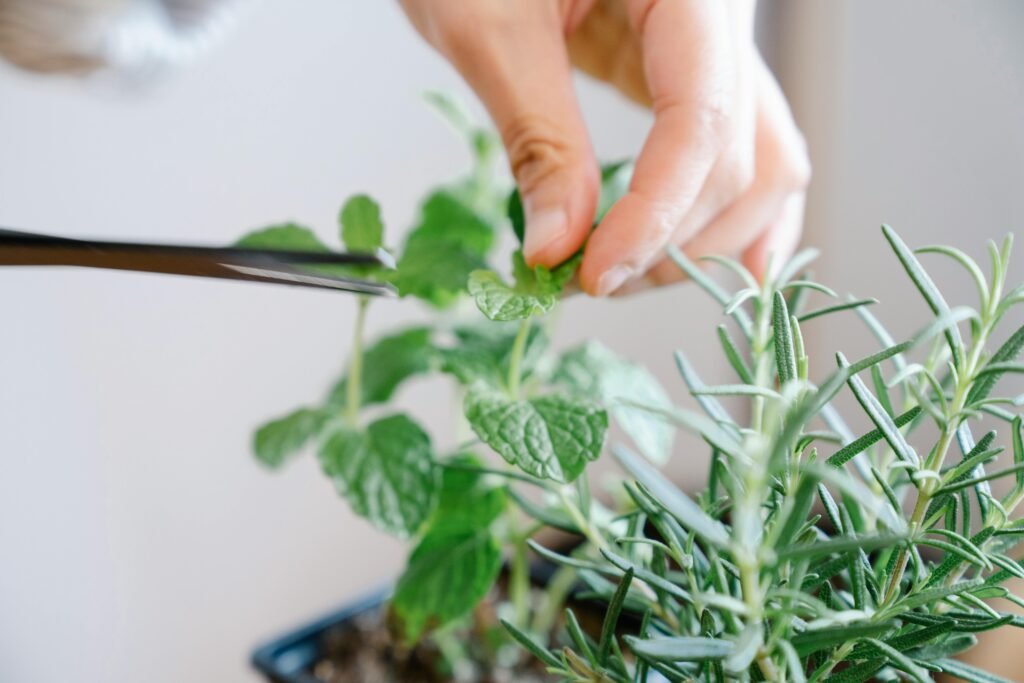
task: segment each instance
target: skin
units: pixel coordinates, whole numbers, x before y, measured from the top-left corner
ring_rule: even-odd
[[[810,167],[804,142],[775,79],[765,66],[753,42],[754,0],[402,0],[401,4],[418,32],[457,69],[483,102],[500,133],[526,209],[525,258],[532,265],[557,266],[587,242],[579,275],[581,289],[592,295],[624,294],[681,280],[682,274],[663,256],[666,245],[676,244],[693,258],[711,254],[738,256],[757,277],[763,277],[769,263],[781,263],[792,253],[799,239]],[[573,66],[612,85],[629,98],[653,109],[654,123],[639,154],[629,191],[609,212],[597,230],[590,234],[599,190],[599,169],[572,85]]]

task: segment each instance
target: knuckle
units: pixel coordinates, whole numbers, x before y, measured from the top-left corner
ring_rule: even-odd
[[[522,192],[528,193],[552,175],[567,167],[572,154],[571,146],[566,141],[566,137],[553,123],[539,115],[521,115],[514,118],[502,128],[501,134],[506,146],[510,166]]]

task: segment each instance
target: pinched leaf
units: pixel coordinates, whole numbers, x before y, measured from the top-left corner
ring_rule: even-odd
[[[325,246],[311,229],[294,223],[287,223],[268,227],[251,232],[244,236],[234,244],[238,247],[260,249],[273,249],[318,252],[326,252],[330,250]]]
[[[673,407],[671,400],[656,378],[643,366],[626,361],[598,342],[590,341],[563,353],[553,377],[554,381],[561,383],[576,395],[595,398],[607,408],[612,417],[645,456],[659,463],[665,462],[671,453],[675,430],[673,426],[657,415],[637,407],[638,404],[669,410]]]
[[[363,431],[342,427],[328,437],[320,447],[319,456],[322,468],[357,514],[364,517],[379,528],[401,537],[407,537],[416,533],[433,512],[438,497],[439,477],[428,435],[407,416],[399,414],[383,418],[372,423]]]
[[[295,454],[312,439],[320,434],[330,417],[329,413],[320,409],[300,408],[290,414],[266,423],[257,430],[254,435],[253,446],[256,457],[264,464],[272,468],[280,467],[286,459]]]
[[[397,584],[391,605],[403,628],[407,641],[414,642],[427,630],[437,628],[469,612],[488,593],[501,568],[501,555],[499,543],[489,532],[469,532],[455,534],[427,534],[415,548],[409,558],[407,566]]]
[[[531,269],[526,264],[521,252],[517,251],[513,256],[514,284],[509,285],[495,272],[488,270],[476,270],[469,275],[468,288],[481,312],[491,320],[500,321],[519,320],[546,313],[554,306],[565,284],[571,277],[579,263],[579,256],[575,257],[551,271],[541,266]]]
[[[347,200],[341,209],[339,220],[341,227],[341,236],[346,248],[352,251],[372,252],[382,246],[384,226],[380,214],[380,207],[373,199],[366,195],[355,195]]]
[[[387,402],[402,383],[411,377],[429,371],[436,354],[431,338],[431,329],[424,327],[414,327],[380,338],[364,352],[361,380],[361,405],[368,405]],[[332,406],[341,406],[346,403],[347,375],[340,379],[329,393],[328,404]]]
[[[516,401],[482,384],[470,388],[464,403],[465,414],[475,433],[508,462],[537,477],[564,482],[572,481],[582,472],[587,463],[597,459],[604,444],[608,423],[607,413],[592,403],[555,395]]]

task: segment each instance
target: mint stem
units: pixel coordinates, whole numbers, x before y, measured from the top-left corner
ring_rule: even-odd
[[[366,313],[369,302],[368,298],[361,295],[358,299],[358,305],[353,332],[353,338],[346,391],[345,421],[352,426],[356,426],[361,406],[361,382],[363,358],[363,341]]]
[[[530,318],[525,318],[520,323],[519,328],[513,344],[510,357],[507,384],[507,389],[510,396],[513,400],[517,400],[519,397],[521,378],[521,368],[531,323]]]

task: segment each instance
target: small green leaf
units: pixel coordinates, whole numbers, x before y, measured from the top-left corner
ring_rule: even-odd
[[[342,240],[348,250],[358,252],[372,252],[381,247],[383,243],[383,235],[384,227],[381,218],[379,205],[367,195],[355,195],[348,199],[342,207],[339,217]]]
[[[920,461],[917,455],[895,423],[879,402],[856,375],[852,374],[848,380],[848,384],[862,407],[900,459],[918,466]],[[841,353],[837,355],[841,367],[847,367],[848,363]]]
[[[849,301],[844,303],[830,306],[819,309],[803,314],[797,316],[801,323],[820,317],[847,310],[856,309],[878,303],[877,299],[862,299]]]
[[[633,569],[627,569],[620,582],[612,599],[608,605],[602,625],[597,655],[600,665],[606,664],[620,615],[633,578]]]
[[[943,317],[950,314],[950,309],[942,295],[928,274],[924,269],[914,254],[893,229],[887,225],[883,225],[882,230],[904,268],[922,295],[928,305],[936,316]],[[945,328],[943,333],[947,340],[955,366],[960,367],[963,343],[958,329],[953,325]]]
[[[780,383],[784,384],[797,378],[796,356],[794,350],[792,333],[790,325],[790,318],[785,298],[781,292],[776,291],[773,296],[773,325],[777,371]]]
[[[624,448],[616,446],[612,449],[615,457],[632,476],[684,526],[706,540],[721,547],[728,547],[730,540],[729,533],[721,523],[712,518],[678,488],[647,462]]]
[[[672,662],[681,661],[694,661],[717,660],[723,659],[732,653],[735,647],[733,643],[727,640],[703,637],[656,637],[643,639],[630,636],[626,636],[626,641],[637,656],[648,660]]]
[[[484,598],[496,580],[501,566],[501,551],[496,539],[489,532],[466,532],[458,534],[427,534],[411,553],[407,566],[395,589],[392,606],[402,625],[408,642],[415,642],[425,630],[440,627],[466,614]]]
[[[549,667],[560,670],[562,667],[562,662],[549,651],[538,643],[532,638],[506,620],[502,619],[501,623],[509,632],[517,642],[543,662]]]
[[[746,384],[753,384],[754,382],[751,371],[745,359],[743,358],[728,332],[728,328],[723,324],[718,325],[718,337],[728,360],[742,382]]]
[[[427,372],[431,367],[436,352],[431,341],[432,331],[425,327],[413,327],[381,338],[364,351],[361,381],[361,404],[365,406],[389,401],[398,387],[409,378]],[[346,400],[347,380],[346,375],[333,386],[327,401],[329,406],[343,406]]]
[[[643,366],[624,360],[596,341],[591,341],[562,353],[552,379],[563,385],[575,395],[596,399],[607,408],[612,418],[633,441],[642,454],[656,462],[664,463],[671,454],[675,429],[660,417],[630,405],[623,401],[671,409],[671,400],[656,378]]]
[[[513,253],[514,285],[509,285],[495,272],[488,270],[476,270],[469,275],[468,289],[481,312],[491,320],[500,321],[519,320],[546,313],[555,305],[564,286],[574,273],[580,259],[575,257],[552,271],[540,266],[531,269],[526,265],[521,252]]]
[[[777,550],[777,556],[780,561],[804,559],[833,554],[845,554],[861,549],[868,551],[897,545],[906,540],[905,536],[897,534],[876,534],[878,535],[850,536],[837,537],[804,545],[793,545]]]
[[[554,395],[516,401],[499,392],[482,385],[475,385],[468,393],[464,402],[465,415],[476,434],[508,462],[539,478],[565,482],[573,481],[589,462],[597,459],[603,447],[608,425],[607,413],[593,404]]]
[[[883,433],[879,428],[867,433],[846,445],[830,457],[827,462],[830,466],[839,467],[861,452],[872,446],[883,438]],[[920,406],[915,406],[908,411],[896,417],[893,421],[897,428],[902,428],[917,418],[921,411]]]
[[[271,468],[281,467],[284,461],[297,452],[312,439],[320,434],[330,417],[328,413],[319,409],[301,408],[288,415],[271,421],[260,427],[254,434],[253,446],[256,457],[265,465]]]
[[[307,227],[292,223],[272,226],[254,231],[244,236],[235,243],[235,247],[259,249],[275,249],[293,251],[328,252],[329,250],[319,239],[313,231]]]
[[[892,625],[887,623],[863,623],[859,624],[844,624],[841,629],[833,626],[807,631],[793,636],[791,642],[800,656],[806,656],[818,651],[827,649],[867,637],[880,637],[893,629]]]
[[[330,435],[321,446],[319,456],[322,468],[357,514],[366,518],[377,527],[400,537],[407,537],[416,533],[433,512],[437,500],[439,474],[435,465],[429,437],[414,421],[403,415],[395,415],[372,422],[364,432],[342,427]]]
[[[1014,419],[1011,425],[1011,436],[1013,452],[1013,458],[1015,465],[1020,465],[1024,464],[1024,428],[1022,428],[1022,418],[1019,414]],[[1017,475],[1016,482],[1018,487],[1024,487],[1024,470],[1019,470]]]

